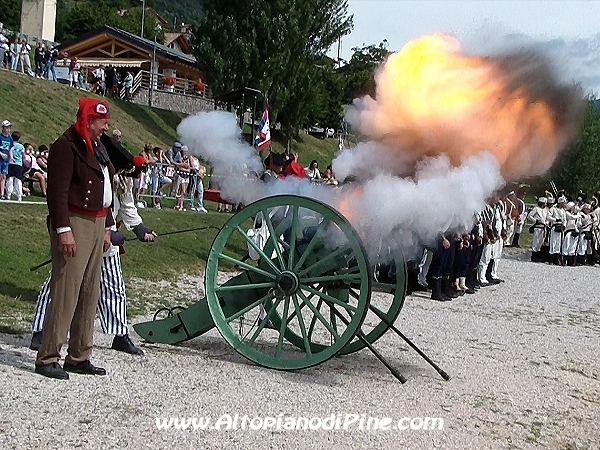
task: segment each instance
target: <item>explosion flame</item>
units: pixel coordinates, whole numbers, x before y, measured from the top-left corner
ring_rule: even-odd
[[[397,154],[397,162],[391,168],[401,175],[412,174],[415,163],[425,157],[446,154],[454,165],[459,165],[463,159],[486,151],[492,153],[500,165],[503,177],[509,181],[542,174],[550,168],[559,153],[569,142],[577,130],[583,108],[581,91],[578,86],[561,86],[552,72],[549,63],[542,56],[526,51],[492,57],[472,57],[461,53],[458,41],[446,35],[432,35],[410,42],[398,53],[391,55],[376,76],[376,100],[368,96],[355,101],[355,110],[349,114],[349,120],[365,138],[378,143]]]

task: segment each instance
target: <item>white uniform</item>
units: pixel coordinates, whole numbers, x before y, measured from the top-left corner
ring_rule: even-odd
[[[566,221],[561,254],[564,256],[575,256],[579,239],[579,232],[580,218],[578,213],[571,212],[569,211],[565,211],[565,215]]]
[[[583,212],[580,212],[580,224],[578,241],[576,251],[576,256],[584,256],[592,253],[591,244],[591,239],[588,239],[588,236],[591,236],[591,232],[593,225],[593,218],[591,213],[587,214]]]
[[[548,224],[548,209],[544,207],[535,206],[531,211],[527,217],[529,221],[534,222],[533,233],[532,252],[540,252],[545,240],[547,226]]]
[[[557,254],[561,254],[561,249],[563,238],[563,232],[555,229],[556,228],[564,227],[566,220],[566,211],[562,208],[556,205],[549,209],[548,218],[548,223],[551,228],[550,232],[549,247],[549,253],[552,255]]]
[[[496,237],[495,242],[489,242],[484,244],[481,258],[478,267],[478,282],[487,284],[486,275],[489,263],[493,261],[490,274],[493,279],[498,279],[498,264],[502,254],[503,246],[503,241],[500,236],[505,224],[505,207],[503,202],[498,202],[493,207],[487,204],[482,214],[483,222],[491,224],[493,230]]]

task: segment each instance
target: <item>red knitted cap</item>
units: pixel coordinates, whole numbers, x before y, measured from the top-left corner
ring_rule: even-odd
[[[84,139],[88,151],[92,153],[94,151],[88,131],[88,126],[89,120],[93,118],[104,119],[110,119],[110,113],[108,103],[102,100],[83,97],[79,99],[79,108],[77,112],[77,121],[75,124],[75,128],[79,135]]]

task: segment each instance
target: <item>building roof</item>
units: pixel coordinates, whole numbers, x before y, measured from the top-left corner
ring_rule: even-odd
[[[254,96],[254,97],[262,95],[262,92],[256,89],[245,87],[244,88],[236,90],[214,97],[215,102],[216,101],[230,103],[234,103],[241,100],[246,96]]]
[[[101,34],[106,34],[151,53],[154,51],[155,45],[154,40],[147,39],[117,28],[106,25],[98,29],[93,30],[70,41],[63,43],[58,46],[59,51]],[[158,43],[156,43],[156,56],[189,65],[196,66],[196,59],[192,56]]]

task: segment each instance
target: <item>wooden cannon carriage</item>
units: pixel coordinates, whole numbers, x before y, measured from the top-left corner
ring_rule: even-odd
[[[428,361],[446,379],[450,378],[408,340],[393,324],[403,308],[406,290],[406,265],[399,250],[394,253],[395,276],[385,283],[374,281],[374,270],[358,235],[345,217],[329,206],[313,199],[291,195],[280,195],[262,199],[247,206],[231,217],[215,237],[207,259],[205,275],[205,298],[185,309],[173,310],[167,317],[134,325],[135,331],[145,340],[156,343],[176,344],[197,337],[216,327],[225,340],[240,354],[259,365],[280,370],[297,370],[320,364],[339,354],[349,354],[368,347],[402,382],[406,381],[371,345],[391,328]],[[387,303],[375,305],[370,302],[373,291],[390,293]],[[247,247],[252,258],[234,257]]]

